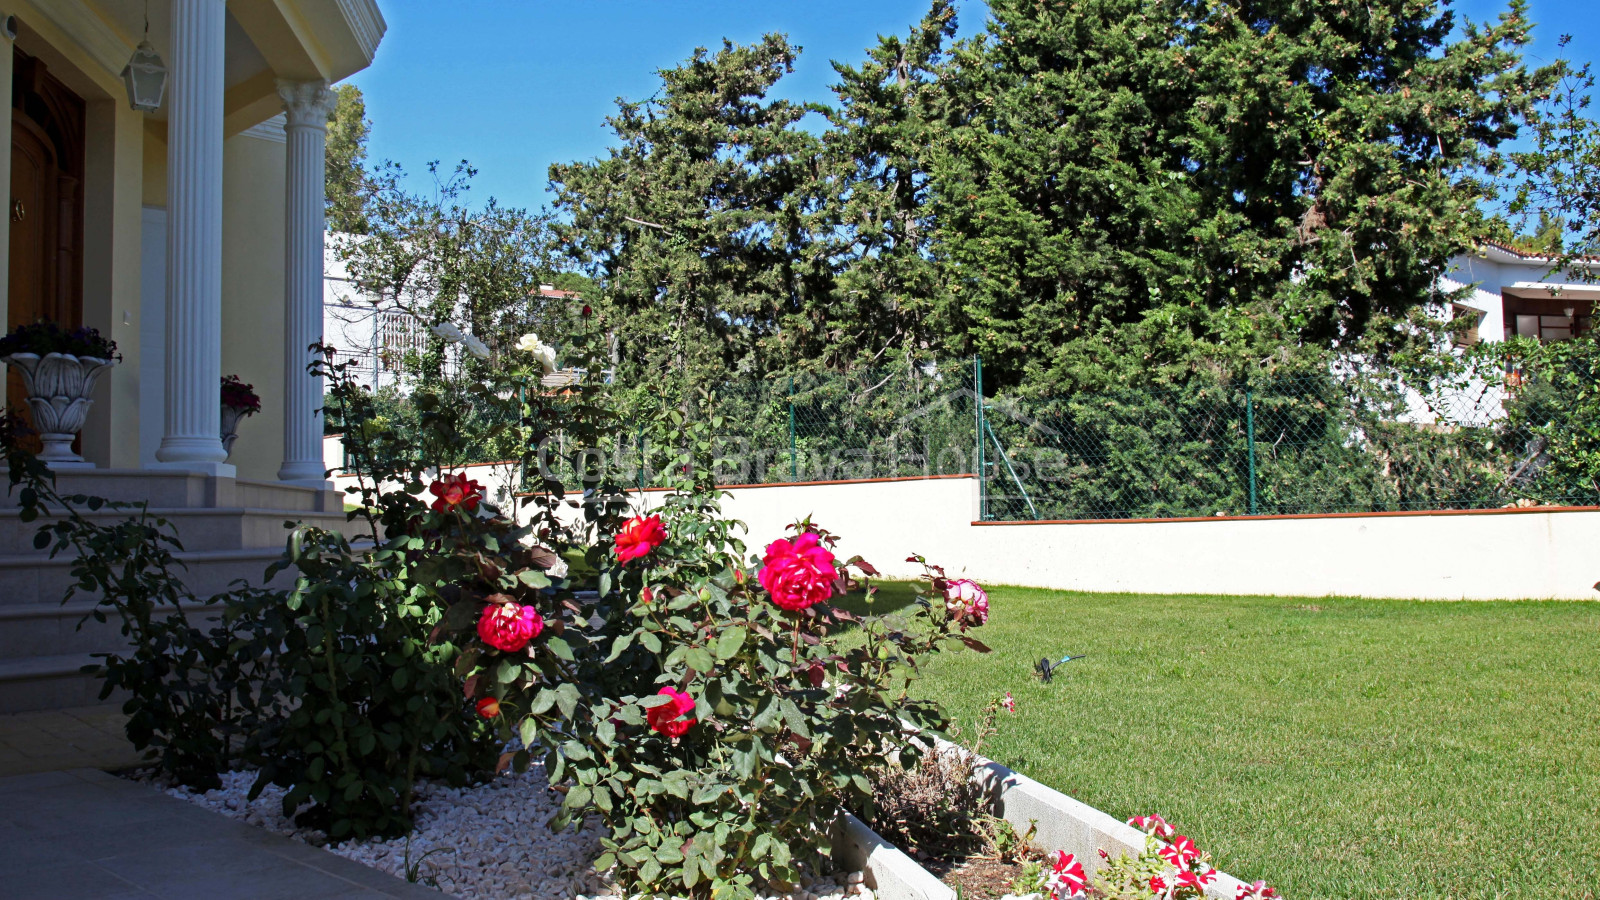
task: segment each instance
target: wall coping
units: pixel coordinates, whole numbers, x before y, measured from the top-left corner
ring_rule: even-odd
[[[1505,515],[1547,513],[1563,513],[1600,512],[1600,506],[1539,506],[1507,508],[1448,510],[1420,510],[1257,515],[1110,519],[994,520],[972,520],[970,526],[1084,525],[1112,525],[1174,523],[1228,522],[1264,522],[1294,520],[1315,520],[1361,518],[1396,518]]]

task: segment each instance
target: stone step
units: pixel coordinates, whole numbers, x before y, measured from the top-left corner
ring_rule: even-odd
[[[59,606],[68,588],[75,582],[71,574],[74,559],[66,555],[49,558],[39,554],[0,555],[0,617],[15,607],[52,609]],[[260,585],[267,568],[283,554],[281,548],[214,551],[184,551],[174,554],[184,565],[174,571],[197,597],[206,598],[229,589],[236,580],[243,579],[253,585]],[[292,584],[292,573],[280,573],[274,584],[281,586]],[[92,599],[80,593],[73,601]]]
[[[16,554],[16,556],[0,556],[0,614],[13,607],[52,607],[59,604],[75,581],[72,577],[72,565],[76,561],[65,554],[52,559],[41,554]],[[173,570],[196,597],[209,597],[231,588],[240,577],[252,585],[260,585],[268,567],[284,553],[280,548],[228,549],[224,551],[184,551],[174,554],[183,565]],[[293,584],[293,575],[281,572],[273,585],[284,586]],[[87,601],[92,598],[79,593],[73,601]]]
[[[119,694],[102,701],[99,696],[102,681],[81,671],[82,667],[97,662],[88,652],[31,657],[15,660],[0,660],[0,714],[121,703],[123,698]]]
[[[176,527],[181,544],[185,550],[230,550],[284,547],[288,533],[285,522],[302,522],[353,536],[360,534],[361,523],[348,522],[343,512],[312,512],[259,508],[162,508],[148,509],[150,517],[165,519]],[[0,512],[0,555],[14,555],[35,552],[33,541],[40,522],[22,523],[15,511]],[[93,522],[110,523],[131,517],[128,511],[103,509],[82,514]]]
[[[106,610],[106,622],[87,617],[96,607],[95,601],[74,601],[37,610],[24,607],[0,607],[0,662],[72,654],[88,654],[98,652],[119,652],[130,647],[130,639],[121,633],[122,621],[113,610]],[[184,607],[190,622],[197,627],[208,628],[221,614],[221,607],[207,608],[199,604]],[[169,614],[165,606],[157,615],[162,618]]]
[[[217,477],[179,471],[113,469],[57,472],[55,490],[64,497],[80,494],[127,503],[147,502],[153,508],[265,508],[312,512],[339,512],[343,510],[343,496],[335,491],[281,483]],[[0,508],[15,508],[18,504],[15,494],[0,489]]]

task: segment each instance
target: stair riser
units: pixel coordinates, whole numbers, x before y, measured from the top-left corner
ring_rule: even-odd
[[[74,611],[53,617],[33,617],[0,622],[0,662],[34,657],[38,654],[60,655],[74,653],[123,652],[131,647],[130,639],[121,634],[121,620],[108,613],[108,619],[103,624],[91,618],[79,624],[83,613]],[[190,623],[203,629],[216,622],[219,612],[194,610],[189,612]]]
[[[63,498],[79,494],[114,501],[132,503],[146,502],[153,508],[247,507],[279,509],[290,511],[340,511],[343,507],[340,495],[269,483],[216,481],[200,476],[152,473],[91,473],[73,474],[63,473],[56,476],[55,489]],[[18,505],[16,495],[0,487],[0,508],[14,508]]]
[[[347,522],[342,514],[258,512],[217,511],[189,513],[167,517],[167,521],[175,526],[183,549],[194,551],[283,548],[290,530],[284,527],[284,522],[296,520],[352,535],[358,533],[354,523]],[[35,553],[33,541],[41,522],[25,523],[0,519],[0,555]],[[117,516],[96,514],[91,519],[108,524],[116,520]]]
[[[61,602],[70,586],[75,583],[67,565],[50,564],[33,567],[17,566],[0,566],[0,611],[22,605],[31,606],[38,604],[53,607]],[[260,585],[273,558],[235,560],[203,560],[190,562],[188,567],[174,570],[196,596],[204,598],[229,590],[235,580],[243,579],[253,585]],[[281,586],[292,584],[292,573],[280,573],[274,584]],[[96,598],[79,592],[73,600],[91,600]]]
[[[72,674],[4,681],[0,681],[0,714],[27,712],[49,709],[61,709],[101,705],[119,705],[126,700],[127,694],[120,692],[105,700],[98,698],[102,682],[91,675]]]

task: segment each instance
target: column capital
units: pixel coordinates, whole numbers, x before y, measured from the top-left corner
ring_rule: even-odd
[[[329,87],[326,81],[290,81],[281,79],[276,82],[278,94],[282,100],[287,120],[287,127],[308,126],[324,130],[334,110],[338,97]]]

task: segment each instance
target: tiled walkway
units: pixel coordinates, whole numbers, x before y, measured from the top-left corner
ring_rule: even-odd
[[[441,900],[445,895],[318,849],[220,815],[147,787],[92,768],[0,777],[0,895],[9,900],[381,900]]]
[[[77,768],[116,770],[135,766],[141,761],[124,734],[125,718],[116,704],[90,707],[0,715],[0,777]]]

